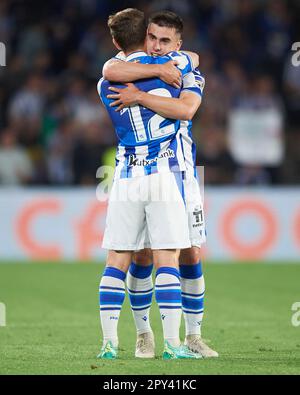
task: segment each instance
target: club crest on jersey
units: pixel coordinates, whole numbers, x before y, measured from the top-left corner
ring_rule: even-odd
[[[150,159],[144,159],[146,158],[140,159],[135,156],[137,155],[129,155],[128,162],[128,166],[148,166],[153,164],[157,162],[159,160],[157,159],[166,158],[175,158],[175,154],[173,150],[169,148],[168,149],[160,154],[154,158]]]

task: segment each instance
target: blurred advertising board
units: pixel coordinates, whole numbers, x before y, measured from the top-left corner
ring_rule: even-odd
[[[42,260],[53,261],[92,260],[101,261],[105,259],[106,252],[100,248],[104,229],[107,203],[98,201],[94,188],[58,189],[0,188],[0,262]],[[300,262],[300,188],[240,188],[206,187],[205,192],[205,208],[207,235],[207,243],[203,249],[204,259],[212,261],[233,261],[237,260],[254,261],[270,260]]]

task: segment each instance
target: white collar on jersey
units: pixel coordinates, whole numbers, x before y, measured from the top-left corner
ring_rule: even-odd
[[[126,61],[131,61],[129,60],[135,59],[141,57],[148,56],[147,53],[146,53],[142,51],[137,51],[132,53],[126,57]]]

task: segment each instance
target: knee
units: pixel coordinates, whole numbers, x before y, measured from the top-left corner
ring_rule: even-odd
[[[191,265],[195,265],[199,263],[201,259],[201,249],[198,247],[193,247],[191,248],[182,250],[180,254],[180,264]]]
[[[162,267],[168,267],[177,268],[178,270],[179,260],[179,250],[173,250],[169,249],[171,250],[154,250],[153,253],[153,260],[154,266],[156,270]]]
[[[120,270],[125,272],[126,273],[128,269],[131,262],[132,256],[132,252],[128,251],[117,251],[109,250],[106,261],[106,267],[112,267]]]
[[[144,266],[148,266],[152,264],[152,254],[150,249],[145,249],[143,250],[142,250],[135,252],[133,256],[133,260],[137,265]]]

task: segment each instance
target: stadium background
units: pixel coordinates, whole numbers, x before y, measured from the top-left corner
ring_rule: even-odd
[[[197,164],[204,167],[208,242],[203,252],[208,288],[204,332],[225,356],[225,360],[216,362],[205,361],[204,372],[257,373],[299,372],[299,329],[291,325],[291,305],[299,299],[300,266],[288,262],[299,263],[300,241],[299,161],[300,155],[300,68],[292,64],[292,43],[300,41],[300,7],[298,1],[267,0],[129,1],[67,0],[41,2],[33,0],[1,0],[0,5],[0,41],[6,45],[6,66],[0,67],[0,262],[7,265],[0,265],[0,300],[7,308],[7,326],[0,331],[0,338],[4,353],[0,373],[88,372],[99,336],[97,317],[97,285],[105,257],[100,247],[104,224],[106,203],[97,201],[96,193],[99,182],[95,174],[100,166],[113,164],[115,137],[113,128],[95,90],[104,62],[115,53],[106,24],[108,15],[129,6],[144,10],[147,15],[156,10],[167,9],[177,12],[184,20],[183,48],[200,53],[200,69],[206,78],[203,104],[194,119],[193,133],[197,144]],[[66,332],[72,328],[73,337],[81,340],[73,350],[80,355],[87,365],[74,365],[71,351],[63,348],[68,342]],[[128,343],[133,350],[134,340],[133,322],[124,318],[121,327],[132,335]],[[136,372],[133,359],[128,371],[116,364],[114,372]],[[66,355],[60,361],[52,362],[56,352]],[[18,305],[21,298],[31,307],[24,310]],[[113,372],[109,366],[103,367],[95,373]],[[97,265],[75,264],[76,261],[101,263]],[[238,340],[234,344],[228,340],[229,333]],[[43,364],[42,355],[47,355],[48,369]],[[154,370],[166,368],[158,361]],[[286,340],[278,349],[279,340],[283,335]],[[248,340],[245,360],[244,337]],[[228,319],[226,308],[234,311]],[[53,262],[74,264],[57,266]],[[266,267],[265,262],[278,262]],[[193,373],[202,373],[195,367]],[[241,297],[244,305],[237,304]],[[83,327],[88,339],[81,331]]]

